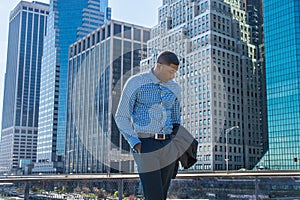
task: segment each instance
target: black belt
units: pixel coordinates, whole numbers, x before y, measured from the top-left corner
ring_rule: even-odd
[[[138,136],[140,138],[153,138],[157,140],[164,140],[171,139],[171,134],[161,134],[145,133],[139,133]]]

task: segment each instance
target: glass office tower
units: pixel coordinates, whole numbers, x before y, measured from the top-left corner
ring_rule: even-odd
[[[40,91],[41,62],[43,53],[43,47],[44,37],[46,33],[46,22],[49,10],[49,5],[35,1],[29,2],[22,1],[10,12],[7,56],[4,96],[3,106],[0,151],[0,172],[16,172],[22,165],[22,163],[30,163],[36,161],[38,118]]]
[[[48,21],[47,32],[44,45],[44,53],[42,62],[41,83],[41,92],[39,116],[38,133],[37,162],[34,167],[33,172],[45,172],[54,173],[63,171],[63,163],[65,151],[66,117],[66,104],[68,69],[68,55],[69,45],[76,41],[77,39],[101,26],[105,21],[110,19],[110,9],[107,7],[103,8],[99,6],[106,5],[108,0],[78,0],[74,1],[66,0],[50,0],[50,12]]]
[[[108,9],[108,1],[106,0],[89,0],[88,3],[88,7],[83,9],[82,14],[82,24],[81,26],[77,28],[77,37],[78,39],[83,37],[89,33],[110,20],[111,16],[111,11],[109,7]]]
[[[265,166],[270,169],[281,169],[285,170],[294,169],[300,169],[300,126],[299,122],[300,116],[300,16],[300,0],[264,0],[264,21],[265,43],[266,69],[267,106],[268,110],[268,116],[269,150],[259,164]]]
[[[128,143],[120,134],[114,120],[114,116],[118,105],[123,86],[128,78],[132,75],[140,72],[140,60],[146,56],[146,43],[150,37],[150,29],[132,24],[112,20],[103,26],[70,46],[69,65],[67,116],[66,160],[65,166],[66,172],[81,173],[110,172],[130,172],[134,171],[134,164]]]

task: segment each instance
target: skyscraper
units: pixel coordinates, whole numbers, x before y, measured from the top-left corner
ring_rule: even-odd
[[[147,42],[148,49],[147,54],[148,58],[142,61],[142,71],[155,65],[156,56],[159,51],[170,49],[179,55],[181,61],[178,75],[175,80],[180,83],[182,90],[181,108],[182,112],[182,123],[195,137],[199,141],[198,152],[198,161],[194,167],[201,170],[217,170],[246,168],[250,169],[258,162],[262,155],[262,139],[264,134],[263,130],[260,99],[260,90],[259,71],[257,67],[256,45],[251,42],[251,32],[252,26],[247,23],[247,14],[242,0],[237,1],[225,0],[164,0],[162,5],[159,9],[159,22],[151,31],[151,39]],[[240,128],[227,131],[236,126]]]
[[[83,9],[82,14],[82,24],[81,26],[77,28],[77,38],[79,39],[85,36],[89,33],[110,20],[111,14],[111,10],[108,6],[108,1],[106,0],[88,0],[88,7]]]
[[[263,19],[263,15],[262,0],[244,0],[244,4],[246,9],[247,15],[247,22],[250,26],[250,42],[256,46],[255,52],[255,56],[257,61],[256,69],[258,73],[257,81],[259,86],[258,88],[259,102],[261,109],[261,128],[263,133],[261,142],[263,154],[268,150],[268,130],[267,113],[266,86],[265,63],[264,48],[264,44]]]
[[[270,169],[282,169],[280,170],[300,169],[300,126],[299,122],[300,116],[300,74],[299,70],[300,60],[300,17],[300,0],[264,0],[264,23],[265,45],[266,69],[267,106],[268,112],[268,117],[269,149],[259,164],[265,166]]]
[[[114,115],[116,111],[122,89],[127,79],[132,75],[140,72],[140,60],[146,56],[146,43],[150,37],[150,29],[143,27],[118,21],[112,20],[103,26],[70,46],[69,65],[68,99],[67,108],[67,128],[66,151],[66,171],[78,173],[112,172],[119,172],[121,171],[130,172],[134,171],[134,165],[133,158],[130,153],[130,149],[128,144],[120,134],[114,120]]]
[[[49,18],[47,24],[47,33],[44,45],[44,53],[42,61],[41,84],[41,92],[39,116],[38,133],[37,162],[34,167],[34,172],[63,172],[63,163],[65,152],[66,120],[66,103],[68,72],[68,55],[69,45],[84,35],[102,25],[105,21],[110,20],[110,8],[107,7],[109,0],[78,0],[74,1],[64,0],[51,0]]]
[[[36,162],[37,135],[38,123],[38,116],[40,93],[41,62],[43,53],[43,44],[46,31],[46,22],[49,11],[49,5],[35,1],[31,2],[22,1],[10,12],[7,58],[3,107],[0,152],[0,172],[16,172],[19,168],[21,163]]]

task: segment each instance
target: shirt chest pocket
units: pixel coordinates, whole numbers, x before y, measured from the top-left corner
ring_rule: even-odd
[[[148,106],[155,104],[160,104],[162,100],[160,91],[154,90],[144,90],[139,92],[138,92],[136,100],[139,104],[150,105]]]
[[[151,107],[156,104],[159,104],[166,108],[171,109],[174,104],[176,100],[176,96],[171,91],[166,88],[160,88],[162,87],[156,88],[148,87],[144,87],[137,93],[137,97],[136,100],[139,105],[144,105],[148,107]]]

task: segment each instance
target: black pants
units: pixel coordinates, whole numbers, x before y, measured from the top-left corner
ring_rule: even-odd
[[[164,200],[166,199],[171,180],[174,170],[177,153],[176,146],[172,145],[171,140],[156,140],[153,138],[140,138],[142,143],[141,148],[142,154],[134,154],[134,157],[137,164],[140,178],[142,183],[145,200]]]

